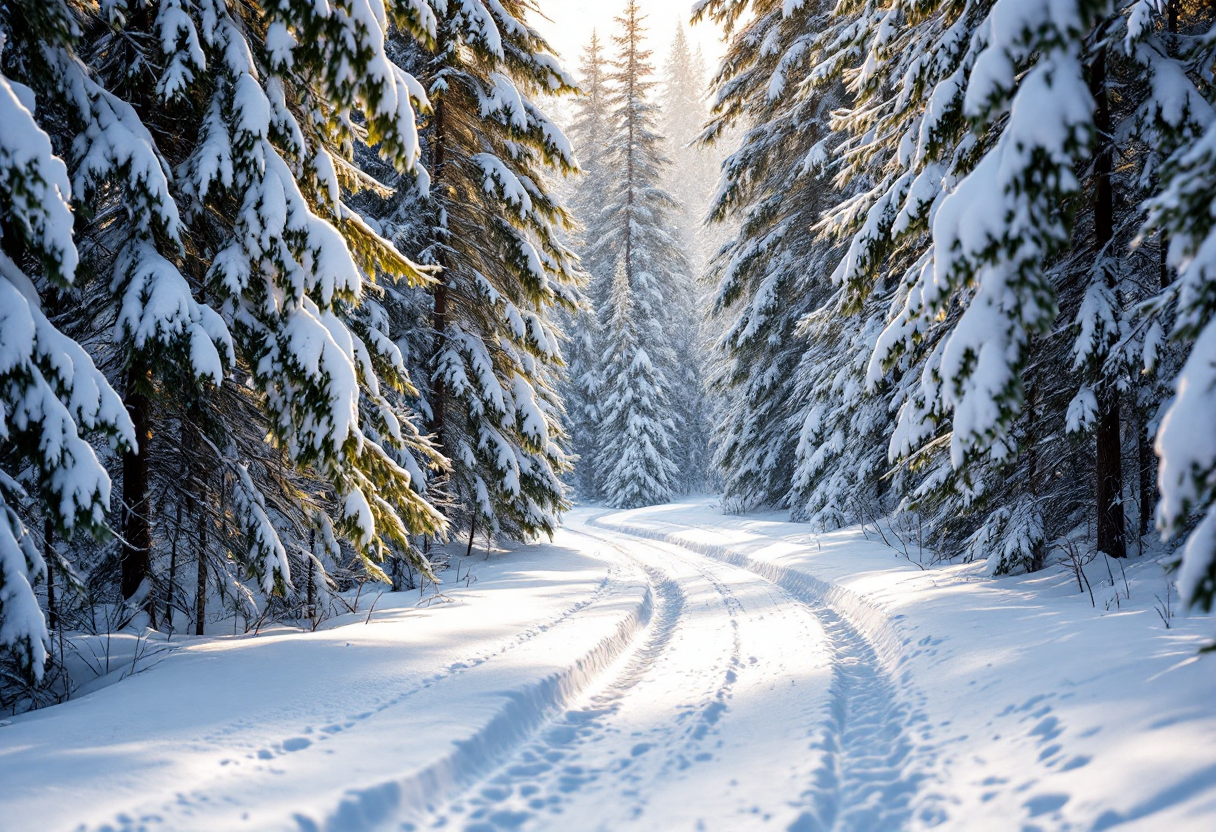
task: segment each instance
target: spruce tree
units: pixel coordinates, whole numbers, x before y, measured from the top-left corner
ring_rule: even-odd
[[[742,133],[741,145],[724,161],[722,182],[709,219],[734,230],[710,265],[717,287],[711,311],[727,325],[717,344],[718,358],[711,384],[723,401],[715,431],[715,463],[721,475],[726,499],[738,510],[784,504],[794,480],[799,431],[790,424],[800,411],[793,398],[792,380],[809,344],[798,333],[798,322],[830,298],[834,290],[823,281],[815,282],[816,268],[823,269],[825,250],[812,230],[834,193],[824,176],[829,132],[826,121],[833,102],[793,96],[795,61],[819,17],[806,5],[786,13],[781,2],[755,3],[754,16],[734,36],[715,83],[714,117],[703,136],[707,142],[721,143],[735,129]],[[731,4],[705,3],[701,13],[729,25],[739,9]],[[771,43],[771,49],[756,49],[759,42]]]
[[[609,147],[610,119],[608,108],[608,65],[597,33],[593,31],[592,36],[582,55],[578,82],[581,94],[573,101],[574,113],[570,129],[570,137],[577,151],[580,171],[570,202],[571,211],[581,226],[577,239],[577,247],[587,279],[585,304],[570,316],[565,397],[572,451],[577,457],[574,473],[575,495],[583,499],[596,500],[603,498],[602,473],[598,467],[602,413],[601,402],[605,381],[601,360],[605,343],[598,312],[607,306],[613,278],[611,252],[593,247],[612,218],[605,210],[604,195],[608,190],[612,175],[605,158]]]
[[[423,82],[433,107],[423,137],[423,159],[430,178],[422,188],[401,198],[422,208],[419,217],[394,223],[420,244],[420,259],[440,269],[430,290],[430,343],[427,348],[429,429],[451,465],[449,488],[459,524],[514,538],[553,533],[568,503],[561,477],[569,465],[561,423],[562,407],[555,386],[563,362],[555,313],[576,303],[577,260],[560,237],[570,219],[547,185],[546,177],[575,171],[574,153],[564,136],[533,99],[573,92],[575,83],[559,66],[546,42],[527,24],[528,2],[433,4],[434,44],[414,52],[411,68]]]
[[[612,316],[605,327],[609,344],[603,356],[604,373],[608,383],[603,405],[601,458],[607,504],[617,508],[635,508],[669,501],[675,493],[675,481],[679,472],[673,459],[670,437],[675,429],[668,400],[652,361],[641,341],[638,328],[638,318],[626,269],[623,263],[615,275],[609,308]]]
[[[444,521],[414,488],[415,474],[399,461],[410,448],[429,459],[428,444],[405,424],[394,390],[410,387],[401,354],[362,301],[378,278],[423,285],[429,278],[368,226],[349,204],[350,194],[372,183],[350,164],[353,147],[372,143],[397,170],[410,171],[419,153],[411,99],[425,100],[416,82],[387,60],[382,43],[389,22],[378,4],[359,0],[324,9],[308,3],[230,5],[213,0],[190,4],[170,0],[159,4],[111,2],[99,14],[71,6],[69,30],[80,34],[79,46],[22,49],[21,72],[46,79],[49,116],[71,149],[72,195],[78,206],[77,234],[85,276],[62,302],[67,323],[112,367],[138,425],[124,463],[122,594],[132,596],[169,561],[165,606],[181,608],[179,548],[189,548],[199,567],[194,611],[202,622],[210,560],[237,595],[283,596],[292,593],[292,561],[311,571],[317,560],[302,543],[308,527],[336,530],[374,576],[385,553],[399,550],[426,568],[409,535],[441,530]],[[420,37],[427,36],[421,12],[397,9],[394,20]],[[97,321],[113,323],[112,347],[96,336]],[[156,587],[144,605],[154,614]]]
[[[709,257],[715,248],[716,231],[704,222],[715,193],[721,158],[724,154],[721,145],[707,146],[697,142],[710,119],[707,79],[708,74],[700,48],[693,49],[681,25],[677,30],[665,63],[661,104],[663,132],[669,145],[668,154],[671,161],[665,185],[681,207],[675,216],[679,241],[687,254],[694,275],[700,277],[706,270]]]
[[[613,263],[613,290],[600,317],[607,337],[603,362],[605,399],[599,467],[605,474],[604,491],[610,505],[633,506],[667,501],[679,486],[676,443],[687,422],[687,412],[669,406],[683,356],[671,341],[677,316],[691,291],[687,263],[676,239],[671,235],[669,217],[678,205],[660,186],[667,161],[661,152],[662,138],[656,131],[657,109],[650,96],[656,84],[644,40],[643,16],[632,0],[617,20],[622,32],[613,38],[620,52],[612,63],[610,107],[613,131],[605,164],[615,174],[603,195],[605,215],[589,254],[593,262]],[[630,467],[621,467],[627,435],[646,435],[646,447],[625,457]]]
[[[1216,227],[1210,208],[1216,195],[1216,121],[1197,93],[1185,97],[1175,94],[1171,106],[1146,109],[1158,126],[1166,155],[1160,170],[1161,192],[1149,202],[1149,230],[1169,235],[1168,264],[1163,260],[1162,285],[1153,320],[1160,336],[1168,332],[1183,350],[1182,365],[1172,380],[1172,394],[1156,437],[1161,498],[1156,521],[1163,534],[1184,539],[1176,585],[1184,603],[1209,611],[1216,600],[1216,430],[1212,417],[1216,403]],[[1155,76],[1174,82],[1164,89],[1179,89],[1183,71],[1210,66],[1213,57],[1208,20],[1199,14],[1179,28],[1175,4],[1159,9],[1142,9],[1131,27],[1151,62]],[[1167,21],[1154,20],[1153,12],[1169,14]],[[1177,268],[1177,279],[1164,269],[1166,265]],[[1165,39],[1158,32],[1164,28],[1173,36]],[[1166,49],[1173,42],[1177,57]]]
[[[135,447],[134,430],[120,399],[83,348],[59,331],[44,314],[40,294],[68,288],[75,279],[80,256],[73,237],[72,190],[66,165],[35,118],[57,79],[32,56],[46,53],[70,55],[77,36],[75,8],[64,2],[38,2],[0,4],[0,173],[0,201],[6,206],[0,220],[0,655],[30,681],[41,680],[48,655],[48,632],[33,586],[49,576],[34,533],[27,524],[30,514],[43,516],[46,533],[69,539],[78,532],[98,537],[106,536],[111,480],[83,434],[91,431],[124,447]]]
[[[752,191],[783,195],[755,212],[783,235],[744,225],[733,269],[764,252],[816,274],[823,250],[784,236],[794,183],[828,161],[838,189],[819,220],[799,220],[847,246],[831,279],[840,292],[835,311],[811,290],[768,290],[757,297],[804,300],[806,349],[796,383],[765,390],[745,368],[737,376],[756,391],[728,399],[741,428],[725,431],[719,459],[754,476],[798,457],[792,506],[812,517],[831,507],[830,493],[854,493],[853,506],[895,489],[883,508],[914,508],[928,518],[941,550],[985,557],[997,572],[1042,566],[1049,541],[1089,519],[1104,550],[1122,553],[1121,468],[1130,444],[1139,458],[1139,500],[1149,504],[1147,441],[1121,429],[1120,409],[1134,404],[1136,434],[1146,433],[1158,387],[1134,378],[1134,356],[1160,353],[1160,334],[1131,314],[1150,293],[1154,243],[1122,258],[1137,223],[1134,207],[1154,178],[1157,137],[1203,120],[1206,107],[1150,21],[1156,11],[1125,3],[1114,16],[1103,2],[1066,2],[1047,6],[998,1],[990,3],[928,3],[913,10],[897,3],[704,3],[700,13],[739,30],[720,74],[715,132],[765,105],[728,168],[721,206],[737,191],[746,206]],[[883,466],[852,454],[888,431],[894,475],[865,490],[853,475],[876,476]],[[792,402],[798,451],[788,450],[795,431],[766,430],[754,410],[764,400]],[[825,143],[793,144],[792,137],[818,123],[811,107],[836,97]],[[863,377],[869,394],[839,400],[860,369],[851,351],[872,341],[872,358]],[[773,171],[741,165],[773,135]],[[784,445],[753,462],[746,456],[766,434]],[[893,429],[870,403],[883,401],[900,407]],[[1120,169],[1108,163],[1121,152],[1136,163]],[[1139,82],[1141,68],[1151,67],[1152,84]],[[885,319],[884,331],[874,340],[872,322]],[[736,492],[755,496],[759,487],[743,485]],[[858,322],[846,335],[843,314]],[[759,323],[745,332],[769,334]]]
[[[676,442],[677,466],[680,471],[679,491],[686,492],[704,489],[709,471],[709,403],[705,392],[707,340],[701,326],[710,300],[699,284],[706,269],[707,253],[712,245],[709,228],[704,224],[717,174],[714,153],[696,143],[707,120],[705,66],[699,52],[693,53],[680,26],[666,62],[661,100],[661,111],[669,161],[663,186],[672,194],[678,208],[671,214],[676,226],[675,238],[689,268],[686,276],[673,274],[671,302],[677,307],[672,314],[673,329],[671,334],[678,358],[672,373],[673,401],[678,404],[683,425]]]

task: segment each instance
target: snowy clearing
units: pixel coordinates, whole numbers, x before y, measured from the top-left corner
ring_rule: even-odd
[[[818,536],[775,517],[723,517],[709,499],[627,512],[574,511],[554,542],[471,562],[476,580],[420,607],[417,592],[383,596],[373,613],[350,614],[315,634],[277,628],[257,636],[189,640],[133,676],[71,702],[0,723],[0,814],[3,830],[428,829],[679,830],[900,830],[905,829],[1210,830],[1216,822],[1216,717],[1210,712],[1216,661],[1195,656],[1212,631],[1210,618],[1174,619],[1168,630],[1152,607],[1165,582],[1156,563],[1133,561],[1112,588],[1100,563],[1089,564],[1096,609],[1064,570],[996,580],[982,578],[983,564],[922,568],[856,529]],[[1103,599],[1130,590],[1109,613]]]

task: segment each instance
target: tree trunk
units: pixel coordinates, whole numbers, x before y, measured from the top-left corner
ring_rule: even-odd
[[[432,241],[437,251],[437,264],[441,270],[434,292],[433,328],[435,335],[435,357],[443,348],[443,343],[448,320],[448,285],[447,228],[437,230],[438,239]],[[432,176],[431,193],[442,196],[444,168],[446,157],[446,141],[445,106],[442,98],[437,98],[433,104],[434,128],[431,144],[432,148]],[[442,450],[446,415],[446,384],[441,374],[434,377],[432,396],[432,431],[435,436],[437,446]]]
[[[182,507],[179,499],[176,506],[175,524],[173,537],[171,542],[169,571],[165,610],[165,624],[168,631],[172,633],[173,625],[173,598],[176,587],[176,575],[179,539],[181,531]]]
[[[1122,496],[1120,417],[1120,410],[1118,393],[1111,384],[1104,389],[1103,396],[1099,398],[1100,420],[1097,434],[1096,485],[1098,513],[1097,518],[1097,549],[1112,557],[1121,558],[1126,556],[1126,550]]]
[[[1152,517],[1155,506],[1156,498],[1152,474],[1152,451],[1148,439],[1146,426],[1142,424],[1138,426],[1139,486],[1140,499],[1139,520],[1140,537],[1148,534],[1152,524]]]
[[[151,538],[148,491],[150,475],[149,456],[152,433],[151,404],[145,393],[151,385],[151,373],[137,361],[132,364],[128,374],[125,403],[133,423],[138,446],[137,450],[128,450],[123,456],[121,591],[124,599],[130,599],[137,593],[142,583],[150,577],[150,560]],[[147,606],[151,619],[151,626],[155,627],[155,610],[150,592]]]
[[[1037,496],[1038,460],[1036,413],[1036,403],[1037,387],[1033,383],[1027,386],[1026,401],[1027,431],[1026,443],[1028,462],[1028,481],[1029,491],[1032,496]]]
[[[1169,237],[1163,228],[1159,235],[1160,279],[1160,287],[1165,290],[1172,281],[1171,273],[1168,262]],[[1172,34],[1178,33],[1178,6],[1176,0],[1167,0],[1167,21],[1168,31]],[[1167,51],[1172,57],[1175,50],[1175,44],[1171,42],[1167,44]]]
[[[195,635],[200,636],[205,634],[206,599],[207,583],[207,526],[206,507],[208,491],[206,481],[206,470],[202,464],[197,449],[203,443],[195,441],[191,443],[197,450],[191,456],[191,464],[194,468],[190,488],[196,497],[193,501],[196,512],[197,552],[197,568],[195,606]]]
[[[308,616],[311,622],[315,614],[315,560],[316,556],[315,543],[315,539],[316,533],[315,529],[311,529],[309,541],[310,551],[310,555],[308,567],[307,602]]]
[[[52,631],[59,630],[59,616],[56,596],[53,540],[54,530],[53,520],[47,516],[44,527],[44,557],[47,573],[47,593],[49,626]]]
[[[206,557],[206,524],[205,507],[206,491],[205,487],[200,486],[200,498],[198,502],[197,527],[198,535],[197,572],[195,607],[195,634],[201,636],[205,634],[206,589],[207,580]]]
[[[1113,557],[1126,557],[1122,485],[1121,421],[1118,390],[1112,382],[1102,377],[1103,370],[1099,369],[1097,392],[1099,415],[1096,461],[1097,545],[1099,550]],[[1113,150],[1110,143],[1111,125],[1106,66],[1106,48],[1098,49],[1091,67],[1090,85],[1095,101],[1094,125],[1098,134],[1095,167],[1096,178],[1093,203],[1096,255],[1102,256],[1113,238],[1114,214],[1112,186]],[[1109,288],[1114,289],[1114,276],[1107,270],[1105,277]]]

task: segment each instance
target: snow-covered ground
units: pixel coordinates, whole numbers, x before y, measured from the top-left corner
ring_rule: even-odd
[[[882,832],[933,827],[962,830],[1203,830],[1216,829],[1216,658],[1195,655],[1216,630],[1211,619],[1173,619],[1168,630],[1154,607],[1167,595],[1160,567],[1146,560],[1109,573],[1100,561],[1087,567],[1097,607],[1062,568],[1023,578],[986,579],[979,564],[922,569],[869,530],[819,535],[773,517],[723,517],[708,499],[630,512],[575,511],[554,543],[471,561],[474,582],[459,581],[422,606],[417,593],[383,596],[376,606],[309,634],[278,627],[254,636],[187,640],[130,677],[65,704],[5,720],[0,727],[0,830],[380,829],[761,830]]]

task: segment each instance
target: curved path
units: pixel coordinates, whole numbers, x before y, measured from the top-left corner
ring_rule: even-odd
[[[453,828],[476,832],[506,829],[597,830],[699,830],[780,829],[794,832],[888,830],[903,827],[917,783],[907,766],[912,744],[906,734],[907,710],[868,642],[845,618],[819,598],[785,587],[748,569],[665,542],[641,539],[590,523],[569,530],[639,565],[649,576],[656,599],[656,612],[635,646],[587,692],[475,788],[406,828]]]

